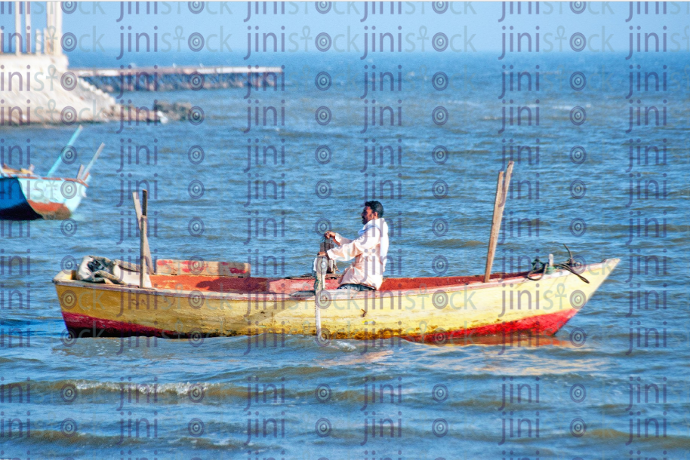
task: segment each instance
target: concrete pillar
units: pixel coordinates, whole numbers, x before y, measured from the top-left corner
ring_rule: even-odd
[[[62,23],[61,10],[60,2],[47,1],[46,4],[46,30],[44,33],[45,44],[44,48],[46,54],[55,55],[61,54],[61,47],[60,43]]]
[[[46,3],[46,27],[44,30],[44,54],[52,54],[52,45],[50,41],[53,19],[52,10],[53,10],[52,6],[52,2],[48,1]]]
[[[62,34],[62,11],[60,2],[55,2],[55,26],[56,30],[55,39],[54,50],[54,54],[58,55],[62,54],[61,40]]]
[[[21,54],[21,38],[22,34],[21,27],[20,4],[23,2],[16,1],[14,2],[15,10],[15,31],[16,35],[15,36],[15,54],[17,55]]]
[[[27,38],[26,43],[26,50],[27,54],[31,54],[31,38],[32,34],[31,27],[31,21],[30,2],[26,0],[25,5],[25,24],[26,32],[25,37]]]
[[[35,45],[35,54],[42,54],[44,53],[43,44],[43,32],[41,29],[37,29],[35,33],[35,39],[34,37]]]

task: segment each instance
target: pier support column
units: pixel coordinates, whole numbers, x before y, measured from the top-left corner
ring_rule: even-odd
[[[62,54],[60,44],[62,32],[62,12],[60,2],[46,2],[46,28],[43,33],[44,41],[43,49],[45,54],[54,55],[58,55]]]
[[[16,32],[15,39],[15,54],[20,56],[21,52],[21,38],[22,34],[21,29],[21,25],[20,6],[22,2],[16,1],[14,2],[15,10],[15,34]]]
[[[60,2],[53,3],[56,5],[54,14],[55,26],[55,39],[53,47],[53,54],[58,55],[62,54],[61,42],[62,30],[62,11]]]
[[[25,22],[25,32],[26,30],[25,37],[27,38],[26,43],[26,53],[31,55],[31,41],[30,37],[32,36],[31,25],[31,21],[30,2],[26,0],[25,5],[25,14],[24,18]]]

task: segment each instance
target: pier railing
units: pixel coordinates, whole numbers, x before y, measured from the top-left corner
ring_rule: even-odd
[[[281,67],[241,66],[234,67],[226,66],[199,67],[195,66],[183,66],[161,67],[156,66],[131,69],[70,69],[75,75],[102,90],[111,93],[121,93],[131,91],[152,91],[193,90],[251,86],[256,87],[277,87],[284,84],[283,72]]]

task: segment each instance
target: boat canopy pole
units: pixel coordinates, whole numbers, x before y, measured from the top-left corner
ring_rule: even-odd
[[[510,160],[504,176],[503,170],[499,172],[493,215],[485,272],[483,283],[489,282],[493,262],[503,214],[506,202],[514,163]]]
[[[68,148],[73,146],[80,134],[83,128],[80,124],[73,134],[66,146],[61,150],[60,154],[55,162],[47,173],[45,177],[49,177],[53,175],[61,163],[62,159],[63,152]]]
[[[77,179],[81,178],[86,179],[92,166],[98,158],[102,151],[105,145],[106,144],[102,143],[101,144],[91,160],[83,172],[80,176],[78,175]]]

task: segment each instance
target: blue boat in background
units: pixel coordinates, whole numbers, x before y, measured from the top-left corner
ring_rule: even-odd
[[[90,178],[90,170],[104,148],[102,143],[87,167],[81,165],[75,178],[52,177],[62,161],[77,157],[73,145],[82,130],[80,125],[62,151],[59,157],[45,176],[36,175],[33,171],[33,165],[28,169],[12,169],[3,164],[0,170],[0,219],[6,220],[67,219],[72,215],[86,195],[86,191]]]

